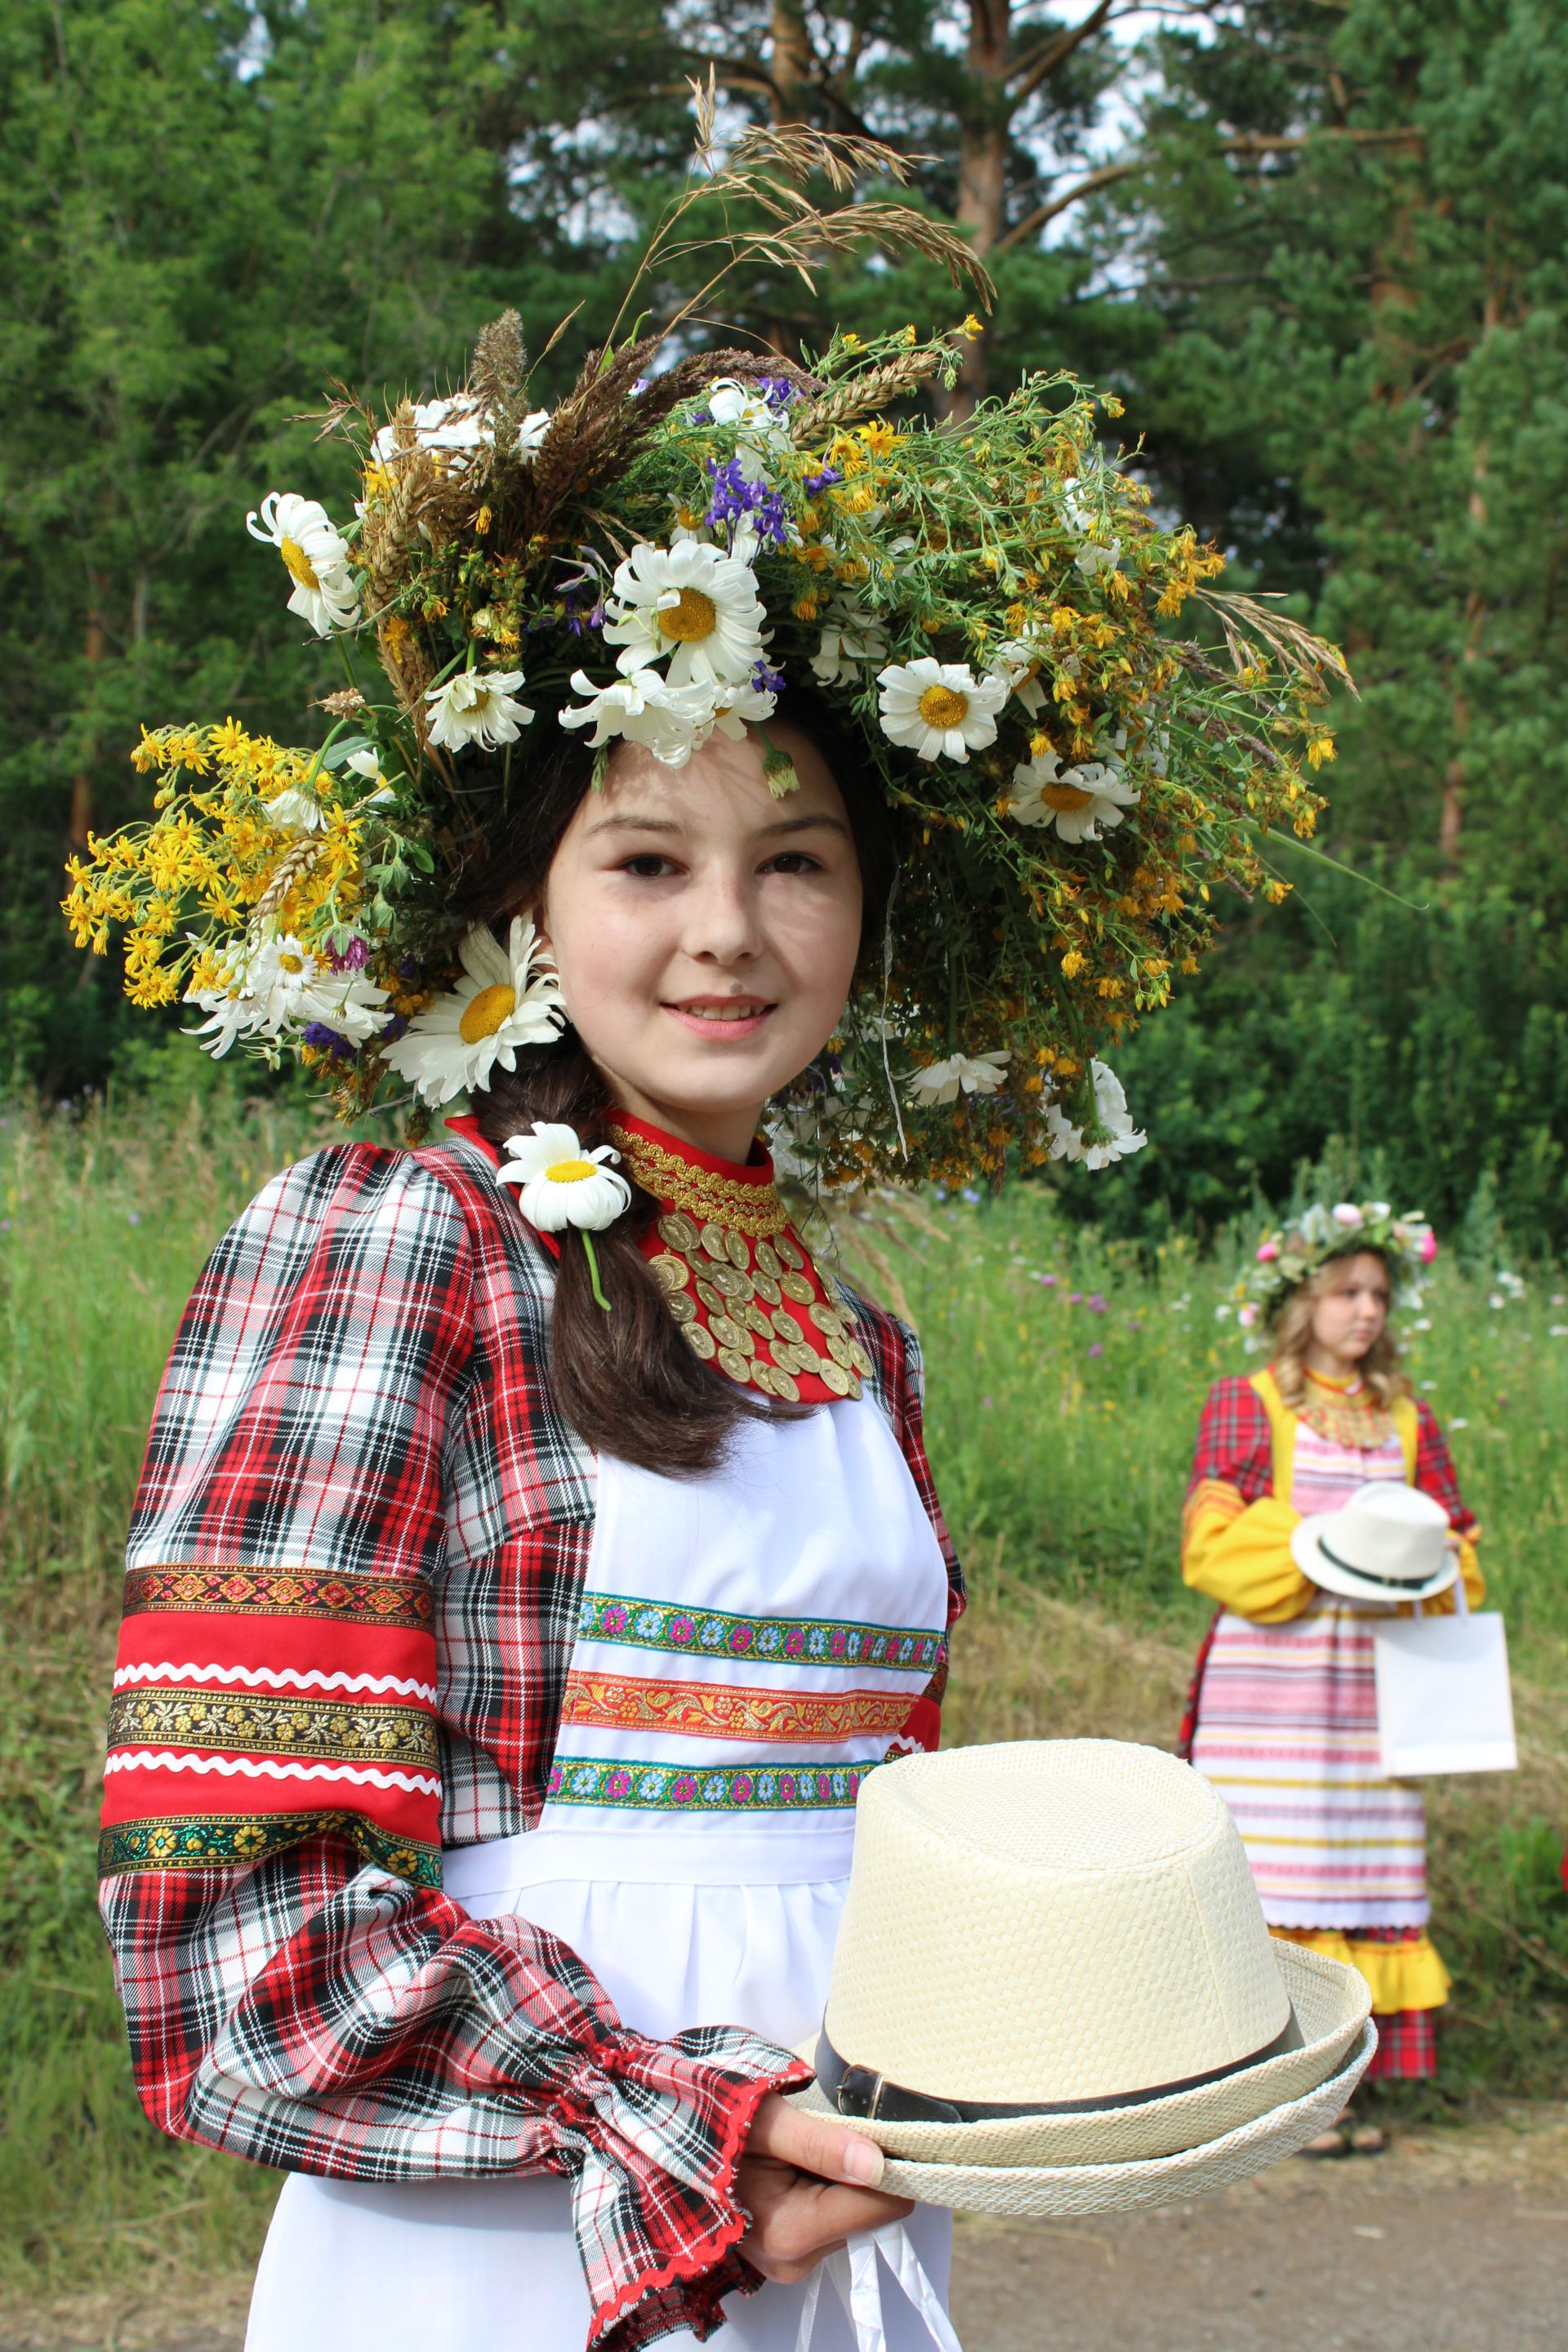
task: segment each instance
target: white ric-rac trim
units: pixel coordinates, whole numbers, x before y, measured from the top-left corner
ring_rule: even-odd
[[[350,1675],[339,1670],[327,1675],[318,1668],[308,1669],[182,1664],[164,1664],[121,1666],[112,1675],[115,1690],[135,1684],[155,1682],[241,1684],[251,1689],[262,1685],[274,1689],[335,1691],[369,1695],[395,1694],[435,1705],[438,1694],[435,1685],[414,1678],[393,1675]]]
[[[142,1749],[111,1751],[105,1763],[106,1774],[145,1769],[190,1771],[258,1779],[313,1780],[342,1782],[439,1797],[442,1784],[438,1778],[380,1769],[263,1759],[236,1758]]]

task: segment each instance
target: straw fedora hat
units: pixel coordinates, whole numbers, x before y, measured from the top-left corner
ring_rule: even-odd
[[[1237,2180],[1303,2146],[1339,2114],[1376,2046],[1367,1984],[1353,1969],[1268,1936],[1234,1819],[1204,1778],[1163,1752],[1119,1741],[1016,1742],[901,1759],[871,1775],[858,1799],[852,1873],[820,2038],[800,2050],[818,2078],[796,2101],[871,2137],[889,2156],[884,2186],[921,2201],[1014,2213],[1082,2211],[1170,2201]]]
[[[1305,1516],[1291,1532],[1291,1552],[1298,1565],[1320,1587],[1348,1598],[1379,1601],[1424,1601],[1447,1591],[1458,1578],[1458,1565],[1447,1513],[1436,1499],[1399,1480],[1372,1481],[1355,1489],[1339,1511]]]

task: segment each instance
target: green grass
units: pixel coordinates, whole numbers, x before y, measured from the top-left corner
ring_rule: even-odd
[[[93,1837],[124,1525],[159,1371],[192,1278],[233,1212],[279,1167],[321,1138],[307,1112],[269,1109],[212,1090],[198,1103],[166,1099],[47,1120],[15,1106],[0,1122],[0,1347],[5,1392],[0,1508],[0,1818],[6,1842],[0,1908],[0,2288],[15,2297],[145,2272],[154,2253],[212,2273],[251,2258],[276,2179],[161,2139],[140,2117],[93,1897]],[[952,1722],[963,1738],[1096,1729],[1168,1741],[1202,1608],[1179,1584],[1175,1530],[1198,1404],[1209,1379],[1248,1363],[1233,1324],[1215,1318],[1232,1269],[1172,1248],[1152,1271],[1058,1221],[1044,1195],[1022,1193],[994,1207],[952,1202],[890,1234],[850,1221],[901,1286],[927,1341],[931,1457],[977,1595],[955,1662]],[[1486,1279],[1441,1267],[1413,1366],[1452,1430],[1464,1486],[1487,1528],[1486,1557],[1513,1642],[1528,1766],[1515,1780],[1442,1783],[1432,1801],[1441,1937],[1459,1978],[1443,2097],[1568,2091],[1568,1914],[1554,1876],[1568,1800],[1563,1691],[1568,1646],[1568,1582],[1558,1568],[1567,1502],[1568,1342],[1550,1278],[1531,1279],[1524,1301],[1492,1309]]]

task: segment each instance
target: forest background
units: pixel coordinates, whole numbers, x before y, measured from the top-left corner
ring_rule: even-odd
[[[477,328],[513,303],[535,351],[574,304],[581,316],[534,378],[543,404],[611,317],[631,250],[689,163],[689,76],[716,65],[725,123],[758,118],[873,131],[922,161],[916,199],[970,235],[1000,298],[958,396],[979,400],[1034,367],[1068,367],[1120,394],[1154,498],[1227,551],[1233,583],[1279,590],[1351,656],[1362,699],[1343,702],[1321,858],[1279,845],[1293,897],[1279,915],[1237,901],[1204,974],[1119,1057],[1135,1112],[1158,1146],[1106,1176],[1060,1175],[1068,1210],[1146,1244],[1177,1229],[1202,1235],[1338,1139],[1442,1226],[1555,1253],[1568,1241],[1568,834],[1560,816],[1568,751],[1568,48],[1552,0],[1082,1],[1060,11],[1030,0],[12,0],[0,28],[0,651],[9,686],[0,758],[0,824],[7,847],[0,945],[0,1068],[58,1100],[156,1076],[166,1045],[120,1002],[114,968],[73,951],[55,909],[65,851],[139,808],[127,753],[141,723],[226,715],[300,741],[331,677],[244,534],[244,513],[273,487],[321,495],[341,517],[353,494],[344,453],[307,421],[333,376],[374,395],[450,388]],[[742,287],[741,327],[783,351],[822,341],[831,317],[869,331],[954,315],[944,280],[866,255],[822,283]]]

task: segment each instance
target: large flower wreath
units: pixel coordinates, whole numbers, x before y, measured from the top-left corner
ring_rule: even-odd
[[[713,161],[702,92],[698,171],[644,256],[632,292],[640,300],[680,244],[689,205],[714,191],[757,223],[723,239],[712,280],[659,333],[608,339],[552,414],[535,406],[515,315],[486,331],[460,392],[377,417],[344,401],[329,422],[357,437],[364,471],[354,520],[339,529],[315,501],[274,492],[248,520],[288,569],[290,609],[342,646],[350,682],[323,699],[331,729],[314,751],[281,746],[228,722],[145,731],[132,761],[157,779],[153,814],[72,860],[66,908],[79,941],[102,952],[122,927],[126,990],[138,1004],[193,1003],[208,1049],[292,1050],[326,1078],[345,1117],[413,1087],[414,1125],[565,1017],[529,935],[462,935],[449,886],[473,844],[528,787],[530,751],[557,727],[581,730],[601,764],[624,737],[679,768],[714,730],[760,729],[773,789],[795,781],[766,725],[787,680],[809,682],[866,747],[901,831],[900,876],[881,958],[826,1053],[777,1108],[793,1162],[825,1181],[963,1180],[1064,1156],[1101,1165],[1142,1142],[1104,1055],[1199,964],[1225,888],[1282,897],[1262,852],[1271,828],[1309,835],[1321,803],[1302,772],[1332,753],[1321,709],[1343,662],[1266,603],[1215,590],[1222,556],[1151,514],[1148,490],[1096,435],[1121,405],[1062,375],[1035,375],[959,422],[910,413],[921,385],[952,383],[973,318],[942,336],[837,334],[804,366],[735,349],[668,360],[671,336],[730,268],[770,261],[807,269],[866,243],[926,254],[989,288],[965,246],[913,209],[857,196],[854,182],[903,173],[890,150],[793,130],[747,131],[727,164]],[[1174,626],[1193,601],[1215,622],[1206,648]],[[824,212],[803,191],[825,172],[847,200]],[[374,686],[352,655],[371,635],[380,660]]]

